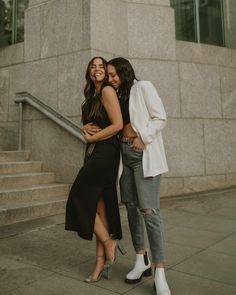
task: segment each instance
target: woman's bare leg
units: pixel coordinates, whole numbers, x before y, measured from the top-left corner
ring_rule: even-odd
[[[97,206],[97,211],[96,215],[94,232],[96,236],[96,262],[94,270],[91,275],[93,278],[97,278],[101,272],[103,270],[106,257],[105,248],[103,242],[109,239],[108,225],[106,215],[105,209],[105,205],[103,199],[100,199]]]
[[[96,217],[95,220],[94,232],[98,240],[100,241],[101,245],[99,245],[100,252],[102,247],[103,247],[103,252],[106,257],[106,259],[108,259],[112,260],[114,257],[114,252],[116,244],[115,240],[110,239],[110,237],[108,229],[108,225],[106,216],[104,200],[100,199],[98,204]]]

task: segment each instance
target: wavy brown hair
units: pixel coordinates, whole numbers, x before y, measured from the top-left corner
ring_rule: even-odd
[[[100,57],[93,57],[88,64],[85,76],[86,80],[86,84],[84,88],[84,93],[85,99],[83,103],[82,104],[82,120],[83,124],[85,124],[89,122],[95,117],[101,117],[102,115],[100,111],[102,106],[101,97],[101,93],[103,88],[108,85],[107,76],[105,76],[104,82],[103,82],[100,93],[98,94],[95,93],[95,86],[93,81],[91,80],[90,75],[91,66],[94,60],[97,59],[101,59],[106,73],[106,65],[107,61],[104,58]]]

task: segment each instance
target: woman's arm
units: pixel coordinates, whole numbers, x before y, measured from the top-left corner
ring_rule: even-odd
[[[110,120],[111,124],[107,127],[92,135],[88,134],[89,133],[84,130],[85,138],[89,143],[94,142],[100,141],[111,137],[119,132],[123,127],[123,123],[122,116],[118,99],[115,91],[112,87],[108,86],[107,86],[103,88],[102,93],[102,102]]]
[[[83,125],[82,129],[83,127],[83,131],[85,131],[91,135],[95,134],[96,133],[102,129],[100,127],[96,125],[91,122],[92,123],[88,123],[84,125]]]
[[[146,82],[141,81],[141,87],[142,95],[146,105],[148,111],[150,115],[150,119],[146,126],[143,126],[141,130],[139,130],[140,135],[144,144],[147,144],[152,142],[152,141],[156,136],[157,132],[161,131],[165,126],[167,121],[166,116],[165,110],[161,100],[158,94],[156,89],[150,81],[144,81]]]

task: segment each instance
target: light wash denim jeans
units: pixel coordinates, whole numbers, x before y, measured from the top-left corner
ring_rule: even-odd
[[[136,152],[128,143],[121,143],[121,147],[123,166],[123,170],[120,181],[121,198],[122,202],[126,205],[130,230],[133,244],[136,251],[146,249],[144,231],[144,224],[145,226],[152,256],[152,263],[160,263],[165,261],[165,242],[164,233],[160,211],[160,175],[145,178],[143,174],[142,161],[142,152]],[[141,209],[150,209],[146,213]]]

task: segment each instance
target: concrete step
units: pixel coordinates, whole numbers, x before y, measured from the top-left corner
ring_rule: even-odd
[[[2,190],[0,187],[0,206],[6,204],[19,202],[20,203],[35,201],[44,201],[49,199],[47,198],[59,198],[63,197],[68,196],[69,190],[69,185],[65,184],[60,184],[54,183],[56,184],[42,185],[34,186],[27,188],[21,188]]]
[[[57,215],[65,212],[65,203],[67,199],[69,191],[69,184],[59,184],[55,183],[55,174],[51,172],[42,172],[42,163],[38,161],[30,161],[30,152],[26,151],[0,151],[0,226],[7,225],[23,221],[27,221],[43,217]]]
[[[65,209],[66,197],[55,200],[50,198],[48,201],[39,202],[33,201],[35,202],[19,203],[14,203],[3,205],[1,205],[0,210],[0,226],[1,226],[18,222],[30,220],[42,217],[54,215],[64,213]]]
[[[28,187],[28,188],[32,186],[44,184],[51,184],[55,182],[55,174],[51,172],[42,172],[40,173],[28,173],[16,174],[0,175],[0,186],[1,190],[11,189],[16,188],[23,188]]]
[[[36,161],[26,161],[22,162],[0,162],[0,175],[9,174],[14,173],[12,174],[20,173],[37,172],[41,172],[42,170],[42,162]]]
[[[30,158],[30,151],[0,151],[0,162],[11,162],[24,161],[28,161]]]

